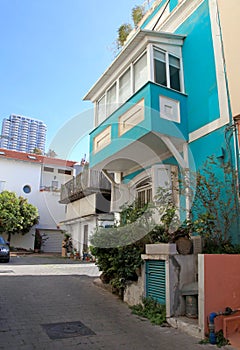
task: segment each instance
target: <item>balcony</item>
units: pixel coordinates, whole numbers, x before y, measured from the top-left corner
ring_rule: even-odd
[[[151,163],[154,158],[158,162],[176,155],[177,152],[182,154],[184,145],[188,139],[187,116],[187,96],[182,93],[159,85],[151,82],[148,82],[130,99],[113,113],[90,134],[90,142],[91,148],[90,163],[92,168],[100,170],[105,169],[111,171],[127,171],[131,168],[135,168],[141,164]]]
[[[65,204],[72,202],[87,196],[94,193],[110,194],[111,190],[111,184],[107,179],[101,171],[87,169],[66,183],[61,186],[60,203]]]

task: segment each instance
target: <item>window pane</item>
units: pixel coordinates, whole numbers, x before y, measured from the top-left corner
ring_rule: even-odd
[[[172,66],[174,66],[180,69],[180,60],[178,58],[171,55],[169,55],[169,64]]]
[[[170,82],[170,87],[175,90],[180,91],[180,62],[179,58],[169,55],[169,64]]]
[[[155,59],[154,62],[155,78],[155,82],[162,85],[167,86],[166,70],[166,66],[165,62],[160,61]]]
[[[147,189],[147,203],[150,203],[152,200],[152,189],[150,188],[151,189]]]
[[[178,68],[171,66],[169,67],[170,73],[170,87],[175,90],[180,91],[180,78],[179,74],[180,70]]]
[[[142,191],[138,192],[138,204],[139,208],[140,208],[144,207],[145,203],[145,191]]]
[[[97,111],[98,119],[97,117],[98,123],[99,124],[103,121],[104,121],[106,117],[105,110],[105,96],[103,96],[98,102]]]
[[[119,102],[122,103],[124,102],[130,97],[131,93],[131,86],[130,73],[130,69],[128,69],[119,79]]]
[[[157,59],[162,61],[165,62],[165,53],[161,51],[157,50],[154,50],[154,59]]]
[[[135,92],[147,82],[147,57],[146,52],[134,65],[134,88]]]
[[[107,92],[107,116],[109,116],[116,108],[116,82]]]

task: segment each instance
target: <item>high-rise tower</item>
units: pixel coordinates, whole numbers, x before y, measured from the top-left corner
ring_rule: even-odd
[[[46,134],[47,127],[42,121],[27,117],[13,114],[8,117],[4,119],[2,125],[2,130],[0,140],[0,147],[2,148],[24,152],[32,152],[36,148],[40,149],[44,154],[45,150]]]

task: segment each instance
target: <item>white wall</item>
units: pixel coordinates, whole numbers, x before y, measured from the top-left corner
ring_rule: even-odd
[[[60,196],[60,192],[48,192],[46,191],[40,192],[41,179],[42,175],[41,174],[42,164],[4,158],[0,156],[0,182],[4,181],[4,187],[2,186],[1,190],[7,190],[15,192],[19,196],[26,198],[29,202],[38,208],[40,219],[37,227],[42,228],[56,230],[57,227],[60,221],[64,220],[65,216],[65,205],[59,204]],[[27,249],[34,249],[34,238],[31,233],[24,236],[19,235],[12,238],[11,245],[14,247],[19,247]],[[57,174],[60,185],[64,181],[68,181],[68,179],[72,177],[62,174]],[[31,188],[31,193],[27,194],[23,192],[23,185],[29,185]],[[56,174],[48,173],[52,176],[56,176]],[[57,168],[63,168],[60,166],[54,166]]]
[[[61,226],[63,230],[64,229],[71,235],[73,244],[73,248],[75,248],[80,254],[82,257],[84,238],[84,226],[88,224],[88,245],[90,245],[90,241],[91,235],[94,231],[96,226],[96,217],[94,216],[90,216],[86,218],[79,218],[75,220],[63,223],[65,224]]]
[[[89,215],[95,214],[96,200],[96,194],[93,194],[73,202],[67,204],[66,218],[65,220],[69,220],[84,216]]]

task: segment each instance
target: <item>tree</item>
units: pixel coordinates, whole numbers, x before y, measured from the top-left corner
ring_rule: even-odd
[[[4,233],[8,235],[8,241],[10,242],[12,235],[16,234],[20,234],[24,235],[24,234],[28,233],[32,226],[38,223],[39,216],[38,215],[38,211],[36,207],[29,203],[25,198],[21,197],[17,197],[16,193],[8,191],[4,191],[0,193],[0,233]]]
[[[42,150],[36,147],[33,149],[33,153],[38,155],[42,155]]]

